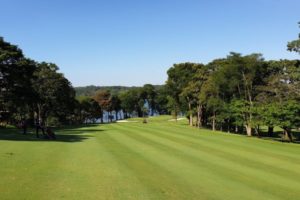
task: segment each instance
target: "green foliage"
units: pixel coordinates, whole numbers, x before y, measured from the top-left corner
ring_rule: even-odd
[[[294,100],[287,100],[289,101],[285,101],[277,105],[277,109],[278,108],[275,115],[277,120],[276,124],[284,129],[289,129],[296,128],[300,127],[300,103]]]
[[[0,36],[0,120],[16,120],[15,116],[24,116],[26,112],[28,112],[30,108],[28,106],[32,100],[33,93],[31,87],[31,79],[34,71],[36,67],[34,62],[24,57],[22,51],[16,46],[4,41],[5,40]]]
[[[174,109],[170,111],[174,114],[175,119],[179,111],[184,111],[188,110],[191,116],[192,114],[192,104],[196,104],[197,100],[198,100],[196,91],[199,91],[198,85],[198,81],[200,76],[198,76],[202,70],[203,65],[195,63],[180,63],[178,64],[174,64],[167,72],[168,76],[168,80],[166,82],[166,88],[168,92],[170,104],[169,108]],[[192,122],[192,118],[190,118],[190,125]]]
[[[34,117],[46,122],[48,117],[55,117],[61,122],[66,123],[74,108],[74,99],[75,93],[69,81],[62,74],[57,72],[58,68],[55,64],[41,62],[43,63],[38,63],[24,57],[22,51],[16,46],[4,41],[3,38],[0,38],[0,108],[0,120],[2,120],[4,115],[6,120],[11,122],[9,123],[17,123],[16,120],[20,120],[20,118],[29,118],[32,124]]]
[[[78,96],[80,97],[76,97],[76,104],[74,112],[74,117],[73,115],[74,121],[76,121],[78,123],[83,123],[94,122],[98,119],[100,118],[102,121],[103,115],[103,111],[100,106],[98,102],[96,102],[93,98],[85,96]]]
[[[58,117],[62,120],[67,120],[66,117],[67,113],[71,114],[74,108],[75,99],[75,92],[72,87],[70,82],[62,74],[57,72],[58,68],[55,64],[49,63],[51,64],[45,63],[41,63],[37,65],[37,69],[34,73],[34,78],[32,81],[32,86],[34,91],[36,95],[36,103],[38,118],[46,122],[49,115],[54,115]]]
[[[300,32],[297,40],[294,40],[290,42],[288,42],[287,47],[288,50],[290,51],[294,51],[299,53],[300,55]],[[300,26],[300,21],[299,23],[299,28]]]
[[[263,124],[272,127],[279,125],[282,127],[286,125],[288,129],[298,127],[297,122],[288,117],[284,121],[283,115],[291,116],[297,114],[290,111],[280,111],[279,109],[283,107],[288,109],[290,100],[299,103],[300,97],[299,86],[300,88],[300,61],[294,60],[264,61],[262,54],[252,54],[244,56],[237,53],[230,53],[230,55],[223,59],[217,59],[206,65],[187,63],[177,64],[168,70],[168,81],[166,82],[167,92],[169,96],[169,108],[177,110],[172,113],[183,111],[190,119],[190,125],[192,125],[191,120],[196,114],[198,126],[210,126],[215,130],[216,126],[222,129],[232,130],[235,129],[246,130],[248,135],[252,136],[252,129],[256,129]],[[285,113],[279,117],[278,113]]]
[[[166,87],[167,86],[164,86],[158,89],[157,90],[157,94],[155,100],[155,110],[160,114],[171,114],[169,113],[168,104],[168,93]]]
[[[76,92],[76,96],[91,96],[91,97],[95,95],[97,91],[102,90],[108,90],[110,91],[112,95],[119,95],[119,94],[127,91],[132,89],[139,88],[141,87],[134,87],[136,86],[131,87],[121,86],[96,86],[92,85],[90,86],[78,87],[74,87],[74,88]],[[161,85],[153,85],[153,87],[157,90],[163,86]]]

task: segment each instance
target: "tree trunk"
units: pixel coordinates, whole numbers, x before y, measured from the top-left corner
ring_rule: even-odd
[[[216,129],[215,124],[216,120],[216,116],[215,111],[212,117],[212,130],[215,131]]]
[[[252,136],[252,129],[250,125],[245,125],[247,136]]]
[[[239,129],[237,125],[235,125],[235,133],[238,133],[239,131]]]
[[[174,118],[177,123],[177,115],[178,115],[177,111],[177,107],[175,106],[174,114]]]
[[[139,109],[137,110],[138,116],[139,117],[143,117],[143,114],[141,110]]]
[[[37,115],[38,120],[41,121],[41,117],[42,119],[41,114],[41,107],[43,107],[39,104],[38,103],[37,108],[38,108]]]
[[[119,112],[115,111],[115,116],[116,122],[118,119],[118,113]]]
[[[190,126],[193,126],[193,118],[192,107],[191,102],[188,103],[189,109],[189,116],[190,114],[189,118],[189,122]]]
[[[191,112],[189,115],[189,125],[192,126],[193,126],[193,116]]]
[[[269,137],[273,137],[274,127],[272,126],[268,126],[268,133]]]
[[[257,127],[255,129],[256,134],[259,138],[260,136],[260,126],[258,124]]]
[[[202,125],[202,107],[203,106],[199,105],[197,107],[197,125],[199,129]]]
[[[291,143],[293,141],[292,134],[291,135],[291,130],[288,128],[284,128],[284,139],[288,139]]]

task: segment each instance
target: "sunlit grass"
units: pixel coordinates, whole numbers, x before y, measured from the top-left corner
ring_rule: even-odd
[[[148,118],[148,124],[142,123],[141,119],[132,119],[136,123],[118,123],[102,125],[93,125],[85,127],[72,127],[57,131],[57,141],[37,139],[32,135],[23,136],[15,129],[6,130],[0,129],[0,199],[163,199],[277,199],[299,199],[300,195],[300,155],[300,148],[299,144],[284,143],[206,130],[188,127],[186,120],[175,122],[170,122],[171,116]]]

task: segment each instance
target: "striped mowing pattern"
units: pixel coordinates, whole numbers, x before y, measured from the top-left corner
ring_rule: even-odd
[[[66,138],[55,142],[32,140],[33,141],[0,140],[0,189],[1,199],[161,199],[273,199],[300,199],[300,145],[276,142],[242,136],[196,129],[188,127],[183,123],[154,120],[146,125],[140,122],[132,123],[119,123],[106,125],[60,130],[57,138]],[[6,152],[13,152],[12,156]],[[68,136],[74,140],[68,140]]]

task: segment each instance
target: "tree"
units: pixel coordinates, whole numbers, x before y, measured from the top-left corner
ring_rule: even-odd
[[[57,72],[59,68],[55,64],[42,62],[43,63],[37,64],[37,69],[34,73],[34,77],[32,80],[32,84],[35,95],[35,103],[37,118],[41,120],[43,123],[47,123],[47,119],[51,114],[57,117],[61,120],[67,120],[67,116],[70,115],[74,108],[75,102],[75,92],[69,81],[62,74]]]
[[[48,118],[51,117],[51,121],[55,117],[57,121],[65,123],[70,120],[75,104],[75,93],[69,81],[60,73],[58,73],[58,68],[55,64],[43,63],[38,63],[29,59],[24,57],[22,51],[16,46],[4,41],[3,38],[0,38],[0,111],[1,119],[4,112],[5,117],[12,122],[21,118],[29,118],[33,124],[35,115],[46,123]]]
[[[235,102],[238,102],[239,107],[234,111],[239,111],[243,116],[243,124],[246,130],[247,135],[250,136],[252,135],[252,128],[254,127],[253,120],[254,104],[254,100],[257,94],[256,87],[262,80],[261,74],[263,69],[263,59],[261,54],[254,54],[243,56],[237,53],[231,53],[227,58],[225,63],[222,68],[219,69],[219,73],[221,73],[222,81],[219,82],[223,85],[225,99],[235,99]],[[240,105],[243,105],[243,108],[240,108]],[[234,102],[233,106],[237,105]]]
[[[89,119],[93,121],[95,123],[97,119],[101,118],[100,119],[102,124],[103,122],[103,111],[99,104],[92,98],[90,98],[89,101],[89,106],[87,112],[88,110],[89,115]]]
[[[300,61],[296,60],[281,60],[277,61],[271,61],[267,62],[268,70],[267,75],[262,84],[264,84],[258,88],[260,92],[258,96],[258,100],[262,103],[263,108],[261,114],[263,118],[264,123],[269,126],[269,135],[272,136],[274,126],[281,126],[284,130],[284,134],[287,139],[292,140],[290,132],[292,127],[298,127],[297,116],[298,108],[295,104],[297,101],[299,105],[300,93],[299,89],[300,79]],[[290,116],[294,115],[293,120]]]
[[[108,116],[110,121],[111,121],[110,115],[112,110],[112,102],[111,95],[110,91],[106,90],[99,90],[99,92],[98,90],[93,98],[100,106],[101,108],[107,112],[108,112]]]
[[[203,84],[202,88],[201,86],[201,91],[199,95],[199,101],[204,103],[206,106],[208,111],[211,113],[212,129],[214,131],[216,130],[216,126],[217,116],[218,112],[222,109],[223,105],[223,102],[221,98],[220,97],[220,93],[219,88],[215,80],[213,75],[211,75]]]
[[[141,93],[140,95],[143,100],[144,100],[144,104],[147,104],[149,108],[148,110],[149,110],[152,112],[149,114],[153,115],[153,114],[156,109],[156,103],[155,99],[157,95],[157,93],[154,86],[150,84],[145,84],[141,89]]]
[[[13,116],[20,115],[25,116],[27,112],[31,109],[32,99],[33,94],[32,93],[31,82],[30,82],[34,71],[36,67],[34,62],[24,57],[22,51],[16,46],[4,41],[4,39],[0,36],[0,92],[0,118],[4,118],[4,116],[11,119]]]
[[[93,98],[86,96],[79,96],[76,98],[77,102],[77,103],[75,107],[75,117],[77,122],[82,123],[88,123],[89,121],[96,122],[96,120],[100,118],[102,124],[103,122],[103,112],[99,104]]]
[[[290,140],[288,141],[293,141],[293,139],[291,131],[294,128],[298,128],[300,125],[300,106],[299,101],[291,100],[287,100],[289,101],[285,101],[277,105],[279,109],[278,110],[276,114],[277,123],[284,131],[284,138]]]
[[[157,90],[157,94],[155,100],[156,110],[160,115],[165,114],[169,114],[168,105],[168,95],[167,90],[165,85],[164,85],[158,89]]]
[[[299,53],[300,55],[300,34],[299,32],[298,39],[296,40],[294,40],[290,42],[288,42],[287,47],[288,50],[290,51],[294,51]],[[298,23],[299,25],[300,28],[300,22]]]
[[[121,109],[121,101],[118,95],[112,95],[111,98],[111,109],[115,111],[115,119],[118,120],[118,113]]]
[[[189,122],[190,120],[190,125],[192,125],[192,105],[193,100],[190,95],[190,92],[183,92],[184,88],[188,87],[192,77],[194,76],[197,71],[198,70],[196,69],[203,65],[201,65],[193,63],[182,63],[178,64],[174,64],[167,72],[168,76],[168,80],[166,81],[166,85],[168,92],[169,96],[173,99],[171,103],[172,103],[174,110],[175,117],[177,120],[177,110],[181,110],[184,107],[188,107],[188,112],[190,113]]]

